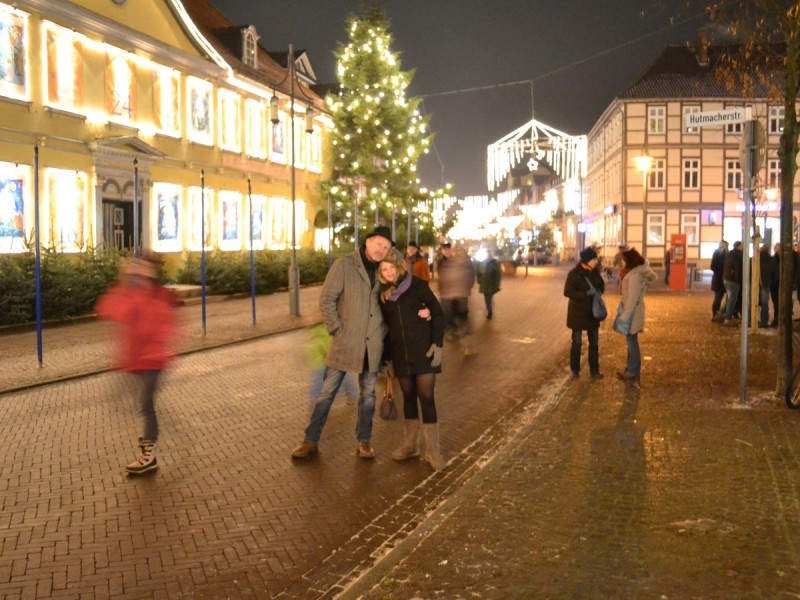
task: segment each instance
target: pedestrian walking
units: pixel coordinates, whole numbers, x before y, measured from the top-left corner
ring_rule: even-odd
[[[326,370],[321,390],[316,400],[302,443],[293,450],[291,456],[296,459],[304,459],[316,453],[323,429],[336,394],[347,372],[358,373],[359,396],[356,432],[357,456],[363,459],[373,459],[375,454],[371,441],[375,403],[375,387],[383,349],[384,327],[378,300],[380,285],[377,276],[378,265],[393,245],[390,229],[378,225],[367,237],[364,244],[352,253],[336,260],[324,281],[320,297],[320,308],[325,327],[332,338],[326,361]]]
[[[742,244],[741,240],[733,243],[733,247],[728,253],[725,258],[723,270],[723,279],[728,298],[724,315],[724,324],[731,324],[734,317],[738,316],[737,309],[737,305],[742,284],[743,259]]]
[[[665,273],[664,281],[665,285],[669,286],[670,282],[671,259],[672,259],[671,247],[668,242],[665,249],[664,259],[664,263]]]
[[[712,321],[721,321],[725,318],[721,313],[722,300],[726,293],[726,290],[723,278],[723,274],[725,261],[728,251],[728,243],[723,239],[712,255],[710,266],[712,272],[711,289],[714,293],[714,298],[712,304]]]
[[[475,271],[471,260],[463,248],[453,249],[450,243],[446,242],[441,245],[441,257],[438,263],[439,289],[439,295],[446,319],[446,326],[454,338],[461,342],[463,352],[465,356],[470,356],[473,352],[470,338],[471,330],[469,318],[468,299],[475,280]]]
[[[501,275],[501,271],[500,264],[495,255],[493,253],[483,264],[478,271],[478,275],[479,291],[484,297],[487,314],[487,319],[492,319],[493,315],[493,296],[500,291]]]
[[[758,326],[762,328],[767,328],[770,326],[769,313],[770,289],[773,281],[775,277],[774,272],[775,263],[770,253],[770,249],[768,244],[764,244],[759,253],[760,278],[759,295],[759,303],[760,313]]]
[[[407,244],[406,251],[405,270],[410,271],[412,275],[426,282],[432,278],[427,259],[421,255],[418,245],[412,241]]]
[[[772,266],[773,277],[770,286],[770,294],[773,307],[773,318],[770,324],[770,328],[777,328],[779,309],[780,268],[781,252],[781,244],[777,242],[774,246],[774,253],[772,257],[773,264]]]
[[[309,365],[311,369],[311,376],[308,396],[310,408],[312,412],[316,404],[316,400],[322,389],[326,371],[326,359],[331,343],[331,337],[327,331],[324,324],[319,324],[309,330],[306,352]],[[354,404],[358,396],[357,386],[352,373],[346,373],[340,388],[344,393],[348,404]]]
[[[658,276],[651,268],[649,264],[634,247],[623,253],[621,276],[621,291],[620,308],[615,324],[614,330],[623,333],[626,339],[627,349],[626,369],[617,373],[617,377],[630,385],[639,386],[641,369],[641,356],[638,338],[638,334],[644,330],[645,316],[645,303],[644,299],[648,285],[657,280]],[[623,328],[617,328],[617,322],[624,324]]]
[[[122,327],[120,369],[135,375],[139,381],[140,391],[140,413],[143,419],[143,433],[138,442],[139,456],[126,467],[127,472],[134,475],[158,469],[156,450],[159,437],[159,428],[155,405],[157,388],[163,372],[174,355],[169,346],[174,343],[176,328],[175,310],[177,302],[172,293],[158,282],[155,261],[151,255],[130,259],[122,266],[118,282],[98,299],[95,310],[99,317],[119,323]]]
[[[425,443],[425,460],[435,469],[440,469],[444,463],[440,451],[438,421],[434,395],[435,380],[436,374],[441,372],[442,351],[445,328],[445,319],[441,305],[426,283],[405,270],[402,259],[391,250],[380,264],[379,271],[381,309],[388,331],[386,343],[388,356],[403,393],[403,442],[391,455],[394,460],[402,461],[419,455],[419,413],[422,412],[422,430]],[[429,319],[420,315],[421,309],[428,309]]]
[[[599,331],[600,321],[594,317],[592,306],[592,296],[596,293],[602,294],[605,289],[603,280],[597,269],[598,259],[597,253],[591,246],[580,252],[580,262],[568,273],[563,293],[569,298],[567,320],[567,327],[572,330],[572,341],[570,355],[570,367],[573,377],[578,378],[580,371],[580,361],[583,331],[587,331],[588,341],[588,357],[591,380],[597,380],[603,378],[599,366]]]

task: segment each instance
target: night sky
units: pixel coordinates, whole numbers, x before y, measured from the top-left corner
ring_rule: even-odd
[[[530,86],[526,84],[448,95],[435,95],[443,92],[534,79],[534,117],[542,122],[570,134],[587,134],[613,98],[627,87],[652,62],[666,45],[694,42],[697,29],[708,23],[700,5],[681,14],[676,8],[680,0],[384,0],[380,3],[392,21],[393,50],[400,53],[402,70],[417,70],[408,94],[424,97],[423,109],[432,116],[430,123],[435,136],[435,147],[419,166],[423,186],[435,188],[452,181],[457,197],[486,193],[486,146],[530,120],[531,112]],[[360,12],[360,0],[211,0],[236,25],[253,24],[261,37],[260,44],[268,50],[287,50],[289,42],[307,51],[319,83],[336,82],[334,52],[339,41],[346,41],[345,21],[348,14]],[[670,26],[671,16],[678,24]]]

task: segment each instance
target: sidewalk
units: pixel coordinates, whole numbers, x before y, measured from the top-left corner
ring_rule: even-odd
[[[47,326],[43,332],[43,365],[38,367],[36,329],[0,334],[0,361],[4,367],[0,372],[0,394],[83,375],[101,372],[110,369],[113,358],[111,345],[113,324],[104,321],[84,320],[70,324]],[[252,321],[252,302],[250,297],[224,300],[212,297],[206,308],[206,334],[203,336],[201,306],[196,302],[178,309],[178,319],[182,327],[180,352],[188,353],[313,325],[321,320],[318,303],[321,285],[300,288],[300,317],[290,317],[288,291],[256,297],[256,325]]]
[[[508,420],[509,433],[500,450],[464,487],[438,506],[415,532],[392,548],[387,546],[377,563],[339,597],[375,599],[404,598],[772,598],[800,596],[800,416],[771,395],[775,379],[773,330],[751,336],[747,405],[739,404],[739,330],[710,323],[711,296],[707,291],[671,292],[658,285],[647,297],[647,331],[640,336],[644,364],[641,389],[626,388],[613,374],[624,366],[625,342],[605,322],[600,335],[602,381],[592,385],[585,374],[573,383],[565,375]],[[618,301],[612,293],[607,298],[612,316]]]

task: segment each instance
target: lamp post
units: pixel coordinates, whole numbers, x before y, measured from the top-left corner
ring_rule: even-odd
[[[290,316],[299,316],[299,271],[297,263],[296,242],[296,160],[295,127],[294,119],[295,115],[295,85],[296,71],[293,45],[289,43],[289,48],[287,60],[287,74],[279,85],[288,77],[290,93],[290,127],[291,135],[290,139],[291,147],[291,238],[290,263],[288,276],[290,309]],[[273,94],[270,103],[270,119],[274,126],[280,123],[278,112],[279,102],[277,96]],[[313,133],[313,110],[309,104],[306,114],[306,133]]]
[[[653,157],[648,154],[646,146],[644,146],[640,155],[632,159],[636,165],[637,169],[641,171],[643,175],[643,212],[646,212],[647,208],[648,176],[649,171],[653,161]],[[623,211],[623,221],[622,226],[623,236],[620,240],[618,234],[618,242],[625,238],[625,211]],[[647,237],[645,237],[645,242],[647,241]]]

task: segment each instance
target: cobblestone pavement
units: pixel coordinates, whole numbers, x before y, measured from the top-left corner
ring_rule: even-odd
[[[739,330],[709,323],[710,293],[661,291],[647,295],[648,330],[640,336],[644,363],[641,389],[627,388],[612,375],[624,366],[625,343],[606,323],[601,333],[601,367],[607,377],[594,385],[583,379],[550,388],[506,417],[514,425],[481,471],[442,503],[412,534],[384,551],[375,566],[350,585],[341,598],[387,599],[546,598],[800,598],[800,415],[773,397],[775,332],[752,335],[747,405],[739,404]],[[611,294],[608,307],[612,316],[617,302]]]
[[[486,322],[478,295],[472,297],[475,355],[463,357],[457,344],[447,344],[437,394],[447,468],[434,474],[420,461],[396,464],[387,457],[402,435],[399,422],[375,421],[376,461],[360,461],[355,457],[354,408],[341,398],[335,405],[324,433],[319,457],[295,464],[288,457],[306,425],[308,373],[302,356],[307,333],[297,330],[184,356],[165,377],[158,401],[161,434],[158,471],[149,476],[126,478],[121,467],[132,459],[139,428],[132,383],[125,375],[111,372],[0,394],[0,419],[4,425],[4,451],[0,456],[0,598],[330,598],[371,567],[389,544],[400,542],[425,521],[425,515],[475,477],[507,436],[507,416],[563,370],[553,358],[564,353],[568,338],[564,328],[563,269],[539,268],[527,278],[507,278],[496,300],[495,319]],[[95,322],[45,331],[45,360],[56,377],[84,372],[106,365],[106,331]],[[225,343],[251,331],[247,301],[209,305],[209,337]],[[19,388],[24,369],[15,363],[11,374],[5,363],[36,337],[30,332],[3,336],[3,383]],[[276,311],[260,313],[279,330],[314,322],[313,309],[304,309],[301,321],[289,322],[287,296],[275,295]],[[313,305],[312,289],[302,291],[303,306]],[[197,332],[186,334],[189,347]],[[27,383],[41,383],[45,373]]]

